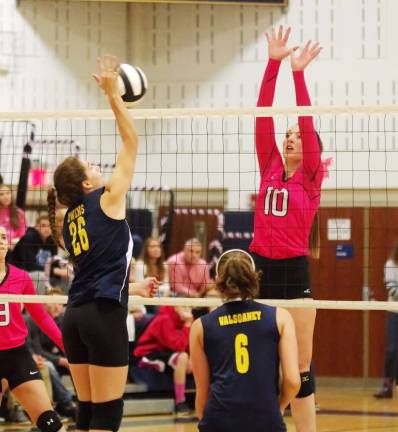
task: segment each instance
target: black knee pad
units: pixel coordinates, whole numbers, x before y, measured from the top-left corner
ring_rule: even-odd
[[[90,428],[90,424],[92,415],[92,411],[91,402],[82,401],[78,401],[78,412],[76,424],[76,429],[81,430],[87,430],[87,432]]]
[[[119,399],[100,403],[91,403],[92,411],[92,415],[90,425],[90,429],[106,430],[110,430],[114,432],[118,431],[121,423],[123,412],[123,399]]]
[[[59,431],[62,427],[63,426],[56,412],[52,410],[53,411],[50,410],[43,412],[39,417],[37,421],[37,427],[43,432],[55,432]]]
[[[312,370],[306,372],[300,373],[301,380],[301,384],[300,389],[296,397],[297,398],[304,398],[308,396],[309,396],[315,392],[315,377],[312,371]]]

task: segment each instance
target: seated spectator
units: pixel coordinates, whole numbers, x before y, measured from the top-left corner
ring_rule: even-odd
[[[158,293],[163,296],[168,296],[170,292],[168,273],[168,269],[165,263],[164,252],[160,240],[154,237],[150,237],[145,240],[139,260],[135,262],[135,264],[131,266],[131,278],[136,282],[141,282],[147,277],[154,277],[161,283],[158,289]]]
[[[62,352],[47,335],[42,332],[30,316],[26,316],[26,325],[27,325],[31,349],[35,354],[39,355],[53,363],[58,372],[62,374],[69,374],[69,365],[66,358]],[[62,327],[62,322],[64,311],[64,305],[57,303],[48,303],[43,305],[58,327]],[[58,288],[53,288],[50,293],[52,295],[63,295],[63,291]]]
[[[74,272],[73,265],[67,257],[63,255],[55,255],[49,258],[45,266],[45,277],[50,287],[56,286],[61,289],[63,294],[68,294],[70,287],[74,277]]]
[[[202,292],[211,281],[209,274],[209,267],[205,260],[201,259],[202,245],[198,239],[193,238],[185,242],[184,250],[170,257],[167,261],[169,275],[169,279],[172,292],[179,296],[194,297],[200,297]]]
[[[9,236],[9,240],[10,248],[13,249],[15,245],[24,234],[26,233],[27,227],[24,211],[18,208],[13,200],[11,188],[7,185],[1,184],[0,187],[0,225],[6,228]]]
[[[139,360],[138,366],[154,369],[158,371],[173,374],[175,398],[175,409],[177,417],[191,417],[192,411],[185,402],[185,391],[186,375],[192,373],[190,361],[188,353],[189,339],[189,332],[193,319],[192,312],[190,307],[178,307],[162,306],[159,312],[149,324],[137,342],[135,347],[134,354]]]
[[[35,227],[30,227],[15,247],[11,256],[10,263],[20,268],[29,272],[36,271],[44,271],[44,267],[49,257],[57,254],[57,246],[52,238],[50,224],[48,214],[44,213],[37,218]]]
[[[215,283],[212,283],[207,286],[205,290],[202,291],[201,298],[216,298],[220,299],[221,297],[220,293]],[[204,315],[210,312],[211,312],[217,308],[217,306],[210,306],[208,307],[197,307],[193,309],[193,315],[195,319],[199,318]]]
[[[28,271],[36,284],[38,294],[44,294],[46,288],[45,286],[46,282],[44,272],[44,268],[46,263],[50,257],[56,255],[57,251],[57,246],[52,237],[48,215],[44,213],[37,218],[35,227],[30,227],[25,234],[16,245],[9,258],[9,262],[19,268]]]

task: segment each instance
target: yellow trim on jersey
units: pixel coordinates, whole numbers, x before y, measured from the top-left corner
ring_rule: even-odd
[[[255,321],[257,321],[261,319],[261,311],[252,311],[250,312],[246,312],[234,314],[223,315],[219,317],[218,318],[220,327],[221,326],[223,326],[239,324],[246,322]]]

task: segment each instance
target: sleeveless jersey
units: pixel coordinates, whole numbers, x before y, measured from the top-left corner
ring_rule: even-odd
[[[101,208],[100,201],[104,188],[100,188],[84,196],[81,202],[68,209],[64,220],[63,235],[66,248],[73,258],[75,269],[75,276],[69,292],[69,304],[74,306],[88,302],[98,298],[106,298],[116,300],[123,306],[127,306],[128,298],[128,283],[129,269],[132,253],[133,243],[129,227],[126,220],[118,220],[108,217]]]
[[[247,430],[251,432],[267,431],[272,432],[286,431],[280,412],[278,396],[279,364],[278,346],[280,338],[276,323],[276,308],[268,306],[252,301],[233,301],[227,303],[201,318],[204,332],[204,348],[210,368],[210,395],[199,428],[202,432],[213,431],[238,431]]]

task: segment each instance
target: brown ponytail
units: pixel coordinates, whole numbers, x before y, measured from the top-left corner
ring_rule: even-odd
[[[57,245],[64,249],[64,246],[60,240],[60,236],[61,234],[57,225],[56,220],[56,190],[54,187],[50,187],[48,191],[47,198],[48,210],[48,214],[52,235],[52,236]]]
[[[318,211],[315,215],[313,223],[311,229],[309,240],[309,246],[311,258],[318,259],[320,258],[320,226],[319,228],[320,223]]]
[[[258,275],[253,267],[249,257],[245,254],[240,252],[232,252],[225,255],[220,262],[218,266],[218,274],[216,280],[216,286],[224,300],[229,300],[240,297],[244,300],[253,299],[257,296],[259,288]]]
[[[320,259],[320,220],[318,211],[315,215],[310,234],[309,241],[310,256],[314,259]],[[319,134],[315,132],[317,137],[320,150],[321,155],[324,148],[323,143]]]

